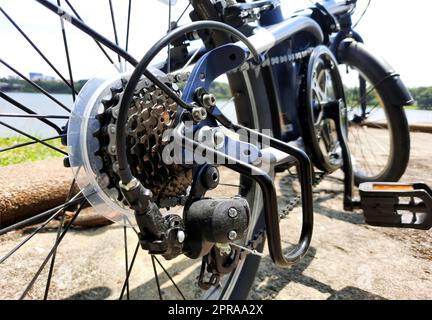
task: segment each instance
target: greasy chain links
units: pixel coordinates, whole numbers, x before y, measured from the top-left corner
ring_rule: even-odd
[[[157,196],[156,202],[162,207],[174,206],[180,203],[192,181],[192,169],[174,164],[167,165],[162,160],[162,149],[170,142],[163,139],[163,133],[168,129],[173,128],[177,110],[177,104],[161,90],[156,87],[146,79],[142,79],[136,88],[132,104],[129,110],[127,124],[127,141],[129,160],[133,174],[140,181]],[[125,79],[120,86],[111,88],[111,96],[103,101],[103,112],[96,116],[101,126],[94,134],[99,141],[100,147],[96,154],[101,158],[103,165],[100,170],[99,182],[107,194],[121,206],[128,207],[118,186],[119,186],[118,166],[116,158],[116,122],[122,94],[126,85]],[[161,76],[160,79],[169,85],[179,95],[179,90],[175,84],[172,77]]]

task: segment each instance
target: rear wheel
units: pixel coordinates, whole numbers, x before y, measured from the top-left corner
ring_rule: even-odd
[[[60,286],[56,278],[64,270],[72,271],[75,263],[69,262],[85,253],[71,243],[62,244],[68,249],[67,254],[63,253],[60,245],[71,229],[78,216],[87,210],[87,201],[82,192],[76,190],[76,179],[80,179],[78,171],[72,180],[70,191],[64,202],[57,207],[41,213],[36,220],[32,217],[8,226],[0,225],[0,234],[3,238],[0,242],[0,277],[10,283],[20,283],[21,287],[17,286],[15,293],[5,292],[3,298],[62,298],[66,296],[91,298],[92,294],[84,295],[81,290],[91,290],[94,283],[87,283],[74,278],[66,286],[69,290]],[[111,235],[121,237],[115,241],[110,237],[105,237],[106,244],[93,242],[100,249],[91,251],[93,261],[100,260],[104,251],[108,253],[110,245],[124,244],[124,259],[119,259],[117,254],[95,266],[102,269],[98,273],[93,270],[86,270],[101,282],[105,283],[109,280],[119,284],[118,289],[111,293],[109,297],[152,299],[156,298],[167,299],[173,298],[200,299],[209,299],[246,298],[255,277],[259,261],[258,256],[249,256],[238,264],[235,270],[221,279],[220,285],[203,292],[196,285],[196,277],[199,270],[200,261],[192,260],[182,256],[170,261],[140,251],[136,235],[136,228],[125,217],[119,220],[122,231],[106,231]],[[35,44],[19,25],[24,23],[26,19],[14,19],[2,10],[2,12],[27,40],[29,46],[26,51],[22,51],[22,55],[40,55],[64,82],[70,96],[65,102],[61,101],[45,89],[38,88],[37,83],[25,80],[37,90],[46,95],[54,104],[47,110],[33,112],[23,101],[5,94],[0,97],[8,102],[9,113],[1,115],[10,119],[28,117],[50,127],[56,131],[56,136],[41,137],[27,133],[27,123],[23,121],[4,121],[0,123],[16,134],[26,135],[29,141],[2,148],[0,152],[15,152],[32,144],[40,144],[64,156],[68,155],[66,148],[51,144],[52,140],[65,138],[65,131],[61,129],[69,121],[71,109],[75,117],[83,95],[78,93],[77,84],[66,79],[76,80],[78,76],[74,75],[74,63],[79,63],[74,58],[75,49],[68,40],[68,34],[77,32],[63,19],[60,26],[65,24],[66,28],[62,30],[67,77],[62,74],[39,48],[34,52]],[[234,99],[226,107],[227,111],[231,108],[237,116],[237,121],[254,129],[271,128],[268,122],[269,112],[259,109],[254,101],[249,75],[245,73],[240,73],[229,78],[231,87],[236,87]],[[257,185],[244,176],[234,176],[225,168],[221,173],[220,185],[214,192],[214,197],[229,197],[240,193],[249,201],[252,214],[252,223],[246,238],[242,240],[246,244],[263,225],[262,216],[261,194]],[[108,98],[103,101],[107,110],[102,107],[101,112],[105,113],[116,104],[122,83],[118,77],[114,86],[102,87],[101,79],[96,79],[87,85],[101,84],[93,92],[106,93]],[[42,264],[35,264],[35,273],[19,272],[23,268],[18,259],[30,259],[33,248],[43,247],[48,238],[53,241],[53,245],[40,251],[49,253],[42,260]],[[101,129],[105,132],[97,137],[96,131],[88,139],[100,139],[96,143],[106,148],[112,147],[109,132],[109,126],[113,120],[110,117]],[[7,232],[21,228],[24,226],[34,226],[30,235],[8,237]],[[108,58],[107,68],[112,68],[112,63],[118,59],[106,49],[102,49],[101,59]],[[64,2],[58,1],[72,16],[82,20],[78,13],[69,1]],[[118,42],[114,7],[109,0],[115,41]],[[59,220],[54,233],[44,234],[48,225],[57,219]],[[26,70],[21,73],[1,59],[4,66],[24,79],[23,74]],[[141,263],[140,276],[132,275],[133,267]],[[131,37],[129,25],[131,14],[127,20],[126,40]],[[12,111],[13,107],[21,109],[24,113],[19,117]],[[117,65],[115,69],[120,73],[131,68]],[[136,245],[133,252],[128,249],[132,240]],[[181,215],[182,207],[172,208],[171,213],[178,211]],[[176,18],[181,19],[184,12],[182,7]],[[123,270],[116,265],[119,261],[123,262]],[[99,64],[93,72],[89,74],[94,74],[100,70]],[[104,160],[104,164],[111,164],[110,159]],[[47,16],[57,16],[46,11]],[[139,282],[134,284],[132,280],[138,278]],[[248,103],[241,103],[240,99],[245,99]],[[80,39],[88,37],[81,33]],[[46,9],[36,3],[37,8]],[[123,56],[117,58],[123,63]],[[132,288],[141,283],[145,285]],[[108,165],[104,173],[110,170]],[[67,141],[70,146],[74,141]],[[109,260],[113,265],[106,265]],[[41,281],[41,274],[46,278]],[[97,162],[98,153],[94,158]],[[113,272],[121,270],[120,274]]]

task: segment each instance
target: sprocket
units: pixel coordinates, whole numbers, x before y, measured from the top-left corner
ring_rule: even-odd
[[[134,176],[142,182],[145,187],[151,190],[158,204],[165,203],[177,203],[171,198],[185,196],[192,181],[192,169],[175,164],[166,164],[162,159],[163,148],[170,142],[163,139],[164,131],[174,128],[177,111],[177,104],[161,90],[153,85],[149,80],[143,78],[137,87],[129,110],[127,124],[127,145],[130,165]],[[116,124],[118,111],[122,95],[127,82],[124,78],[120,86],[111,88],[111,96],[102,101],[103,110],[97,117],[101,128],[93,134],[99,141],[100,148],[96,151],[95,155],[101,157],[103,165],[99,172],[103,178],[106,193],[121,206],[127,207],[119,188],[118,166],[116,156]],[[165,76],[158,76],[176,92],[181,93],[176,85]],[[167,202],[166,198],[172,200]]]

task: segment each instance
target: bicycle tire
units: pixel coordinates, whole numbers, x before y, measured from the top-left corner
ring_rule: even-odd
[[[364,175],[359,170],[354,170],[355,185],[358,185],[365,182],[376,182],[380,181],[397,182],[403,175],[408,165],[410,154],[410,138],[409,127],[405,112],[403,108],[404,104],[400,103],[396,103],[388,96],[389,88],[385,83],[376,85],[375,89],[381,100],[382,104],[388,123],[390,138],[390,148],[386,165],[378,174],[371,176]],[[367,63],[368,59],[357,59],[354,57],[365,56],[365,50],[363,46],[355,45],[350,45],[344,60],[340,62],[359,72],[365,80],[374,79],[374,70],[372,70],[370,64]]]

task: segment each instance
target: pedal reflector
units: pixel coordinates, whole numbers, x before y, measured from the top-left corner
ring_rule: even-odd
[[[373,190],[390,190],[388,191],[395,190],[406,190],[404,191],[414,190],[414,189],[413,185],[390,185],[378,184],[374,184],[373,186]]]

